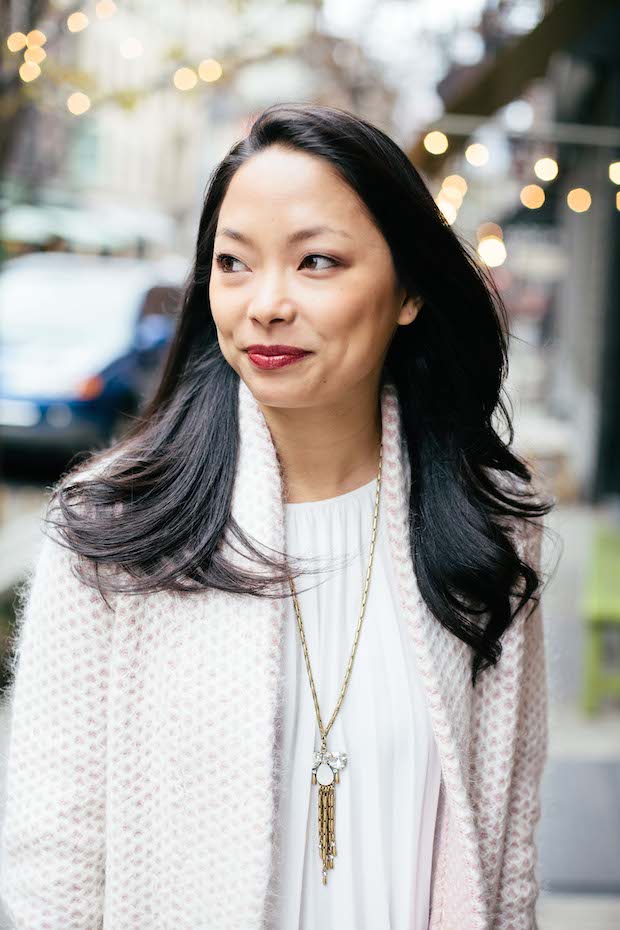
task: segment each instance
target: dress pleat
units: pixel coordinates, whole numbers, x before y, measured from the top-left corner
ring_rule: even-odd
[[[323,885],[318,836],[318,786],[311,783],[313,751],[320,748],[320,736],[292,598],[287,600],[283,669],[283,708],[279,737],[284,773],[278,792],[278,869],[272,893],[276,900],[277,923],[273,930],[340,930],[344,927],[369,930],[428,930],[432,854],[441,769],[421,679],[418,673],[412,640],[403,620],[385,532],[382,500],[367,605],[347,691],[327,739],[327,750],[346,752],[349,758],[335,787],[335,833],[338,853]],[[297,576],[295,583],[323,723],[326,727],[340,695],[357,625],[368,564],[376,488],[376,479],[357,489],[326,500],[285,504],[287,552],[322,570],[320,574]]]

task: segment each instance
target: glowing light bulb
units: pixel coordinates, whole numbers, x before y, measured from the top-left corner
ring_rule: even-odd
[[[19,67],[19,74],[21,79],[26,83],[28,83],[36,79],[41,73],[41,69],[39,65],[33,62],[26,61]]]
[[[40,46],[44,45],[47,40],[45,35],[42,31],[38,30],[32,30],[27,34],[26,39],[27,44],[29,47]]]
[[[180,90],[185,91],[192,89],[196,86],[198,79],[196,72],[192,69],[188,67],[181,67],[174,73],[173,80],[175,87]]]
[[[592,198],[590,194],[586,189],[580,188],[575,188],[570,191],[567,196],[567,202],[569,207],[575,212],[584,212],[588,210],[591,205]]]
[[[464,196],[468,189],[467,181],[461,175],[455,174],[446,177],[443,182],[442,187],[447,190],[447,189],[452,188],[457,190]]]
[[[117,9],[116,3],[112,0],[99,0],[95,8],[96,14],[99,19],[107,19],[116,13]]]
[[[24,48],[27,44],[27,39],[26,35],[20,32],[13,32],[7,39],[7,46],[11,52],[17,52]]]
[[[212,82],[217,80],[222,76],[223,70],[221,64],[215,59],[206,59],[201,61],[198,67],[198,74],[201,80],[208,82]]]
[[[440,131],[436,130],[428,133],[425,137],[423,143],[427,151],[432,154],[441,154],[447,150],[448,146],[448,140],[445,134]]]
[[[478,253],[488,267],[497,267],[503,264],[507,256],[506,248],[502,239],[496,236],[486,236],[479,242],[478,249]]]
[[[480,225],[477,231],[478,241],[490,237],[494,237],[503,240],[503,231],[498,224],[491,222],[485,222]]]
[[[549,181],[554,179],[558,173],[558,165],[556,161],[549,157],[545,157],[536,161],[534,168],[535,175],[542,180]]]
[[[489,159],[489,153],[487,147],[481,143],[472,143],[467,148],[465,152],[465,156],[468,162],[474,166],[478,167],[487,163]]]
[[[90,98],[85,94],[81,92],[74,92],[67,98],[67,107],[70,113],[74,115],[81,115],[87,111],[90,108],[91,104]]]
[[[520,199],[524,206],[530,209],[536,209],[541,207],[545,200],[545,195],[544,190],[538,185],[532,184],[524,187],[520,193]]]
[[[447,185],[443,182],[440,192],[440,196],[453,203],[457,208],[461,206],[463,199],[463,194],[459,189],[451,185]]]
[[[46,52],[42,47],[34,46],[34,47],[25,49],[24,56],[25,61],[32,62],[39,65],[46,57]]]
[[[436,201],[437,205],[443,214],[448,223],[452,225],[456,219],[458,211],[455,204],[440,194],[437,196]]]
[[[88,26],[89,22],[88,16],[80,10],[69,15],[67,19],[67,27],[71,33],[75,33],[80,32]]]

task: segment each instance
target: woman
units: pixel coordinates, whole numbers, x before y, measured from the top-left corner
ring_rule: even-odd
[[[383,132],[348,113],[328,107],[277,104],[265,110],[215,169],[206,193],[193,267],[171,351],[155,397],[127,437],[60,481],[50,503],[51,531],[24,591],[15,659],[6,815],[2,837],[2,894],[18,928],[68,930],[243,930],[321,926],[403,930],[535,928],[535,829],[547,740],[546,677],[539,592],[541,518],[552,506],[527,490],[531,471],[510,447],[513,428],[500,396],[507,358],[502,301],[448,225],[406,155]],[[499,438],[493,418],[499,410],[508,424],[509,442]]]

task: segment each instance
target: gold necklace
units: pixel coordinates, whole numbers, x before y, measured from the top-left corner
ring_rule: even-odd
[[[336,852],[335,829],[335,800],[334,783],[340,783],[340,770],[344,768],[347,762],[347,754],[343,752],[328,752],[326,746],[327,735],[341,706],[348,683],[365,611],[374,552],[379,506],[382,463],[382,442],[380,446],[379,462],[369,561],[363,594],[360,614],[355,635],[353,647],[346,670],[344,681],[336,707],[326,728],[323,726],[306,643],[301,615],[294,585],[293,579],[289,576],[295,610],[321,738],[321,750],[314,750],[314,760],[312,768],[312,784],[319,784],[318,811],[319,845],[322,862],[322,882],[327,885],[327,869],[333,869]]]

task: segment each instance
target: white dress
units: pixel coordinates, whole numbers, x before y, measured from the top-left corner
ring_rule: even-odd
[[[367,604],[349,682],[342,705],[327,736],[327,750],[345,752],[349,756],[335,789],[335,834],[337,854],[324,886],[318,839],[318,785],[311,784],[313,751],[320,748],[320,735],[293,602],[288,598],[283,656],[283,719],[279,736],[285,775],[279,788],[276,849],[278,861],[274,899],[277,916],[274,930],[343,930],[427,930],[433,844],[440,780],[440,764],[422,684],[417,671],[412,640],[402,616],[385,530],[382,499]],[[320,568],[333,566],[336,571],[297,577],[295,583],[323,726],[327,726],[339,697],[358,622],[369,555],[377,483],[375,479],[358,489],[326,500],[285,504],[287,552],[295,556],[321,556]]]

